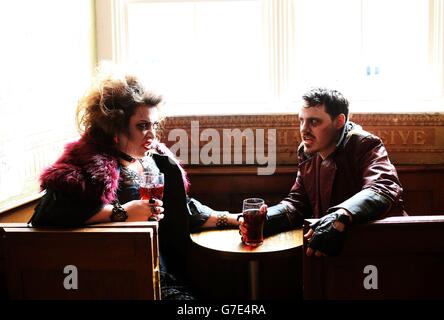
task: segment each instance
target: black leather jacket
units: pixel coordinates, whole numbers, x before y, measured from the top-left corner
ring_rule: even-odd
[[[268,219],[264,229],[267,234],[279,232],[283,230],[301,226],[305,218],[319,218],[340,208],[346,209],[353,217],[353,223],[363,223],[390,215],[398,215],[405,214],[402,199],[402,188],[395,168],[390,161],[386,150],[380,138],[363,130],[360,126],[348,121],[342,130],[341,137],[334,152],[323,161],[318,154],[312,155],[304,154],[302,144],[298,150],[299,168],[295,182],[290,191],[289,195],[277,205],[270,207],[268,211]]]

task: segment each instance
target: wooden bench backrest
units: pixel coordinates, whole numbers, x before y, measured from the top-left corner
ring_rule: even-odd
[[[318,258],[305,256],[306,241],[304,242],[303,273],[304,299],[444,299],[444,216],[411,216],[409,217],[394,217],[388,218],[364,225],[354,226],[349,230],[346,243],[340,256]],[[308,230],[308,224],[314,220],[306,220],[304,231]],[[366,289],[364,284],[369,288],[369,284],[377,289]],[[370,266],[368,270],[364,270],[366,266]]]
[[[13,299],[160,299],[159,267],[158,263],[157,222],[123,224],[115,223],[87,226],[83,228],[66,229],[46,228],[31,228],[24,224],[0,224],[1,239],[0,266],[3,277],[6,298]],[[66,289],[64,284],[74,275],[70,266],[76,266],[78,289]]]

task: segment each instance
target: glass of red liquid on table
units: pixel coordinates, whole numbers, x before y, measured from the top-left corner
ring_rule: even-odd
[[[248,198],[243,201],[243,214],[237,218],[243,218],[246,226],[247,231],[242,240],[246,245],[253,246],[260,246],[263,242],[263,232],[264,224],[266,216],[266,212],[261,212],[260,209],[264,204],[264,200],[260,198]]]
[[[140,198],[143,200],[149,200],[153,198],[161,200],[163,199],[164,189],[164,173],[153,174],[147,173],[143,173],[139,179],[139,188]],[[151,217],[147,220],[152,221],[158,221],[153,217]]]

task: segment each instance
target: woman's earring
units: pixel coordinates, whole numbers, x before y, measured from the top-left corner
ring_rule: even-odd
[[[119,143],[119,140],[117,135],[114,136],[114,141],[116,145]]]

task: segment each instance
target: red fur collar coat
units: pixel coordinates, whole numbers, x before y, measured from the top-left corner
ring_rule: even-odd
[[[110,152],[104,151],[103,147],[91,141],[84,135],[80,140],[67,144],[63,154],[56,162],[45,169],[41,175],[40,180],[42,190],[49,188],[61,191],[65,193],[71,194],[80,199],[96,201],[100,199],[101,204],[108,204],[116,198],[116,193],[119,183],[118,159]],[[188,191],[189,183],[184,170],[172,153],[164,144],[158,143],[154,149],[160,154],[167,155],[170,159],[178,165],[182,173],[182,177],[184,182],[185,190]]]

